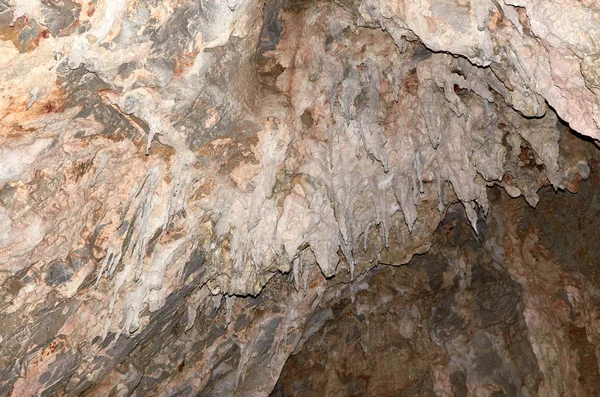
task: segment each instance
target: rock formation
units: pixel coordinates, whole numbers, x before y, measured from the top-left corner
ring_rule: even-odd
[[[599,394],[600,270],[596,270],[600,174],[600,6],[594,0],[400,0],[396,1],[208,0],[0,0],[0,395],[195,396],[286,396],[290,395],[587,396]]]

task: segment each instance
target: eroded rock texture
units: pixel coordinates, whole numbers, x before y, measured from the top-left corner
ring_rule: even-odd
[[[270,395],[291,352],[297,353],[285,369],[276,393],[311,393],[326,374],[329,393],[393,393],[404,389],[436,394],[597,395],[595,285],[595,206],[582,215],[565,203],[568,197],[583,206],[595,201],[592,182],[583,198],[570,198],[597,165],[598,151],[590,141],[600,140],[599,109],[600,10],[594,1],[568,0],[547,2],[506,0],[341,1],[255,0],[199,1],[105,0],[79,1],[0,0],[0,331],[0,395]],[[362,335],[365,361],[356,361],[351,374],[312,373],[313,350],[326,347],[351,358]],[[391,382],[367,365],[376,349],[416,368]],[[409,321],[372,331],[356,303],[363,301],[375,315],[371,321]],[[358,321],[348,346],[328,345],[327,329],[342,335]],[[387,320],[382,299],[400,284],[409,289],[392,300],[395,314]],[[369,332],[395,332],[398,325],[402,338],[392,343],[369,338]],[[293,383],[302,371],[316,377],[313,386]],[[581,237],[563,235],[580,218]],[[455,223],[462,222],[458,236],[443,235]],[[558,190],[563,198],[539,199]],[[327,368],[343,368],[343,361],[335,360]],[[502,198],[492,206],[488,191]]]
[[[598,233],[589,216],[596,216],[600,208],[597,179],[596,185],[586,181],[580,194],[561,193],[557,195],[547,188],[542,191],[540,205],[534,210],[496,190],[491,191],[491,220],[480,238],[470,231],[462,211],[450,212],[435,234],[432,249],[426,254],[415,257],[407,267],[379,267],[331,298],[331,318],[286,364],[272,396],[396,396],[400,395],[421,396],[447,395],[464,396],[580,396],[595,395],[600,389],[598,366],[598,269],[585,242]]]

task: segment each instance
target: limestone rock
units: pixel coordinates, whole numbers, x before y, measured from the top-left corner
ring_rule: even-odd
[[[518,370],[506,363],[506,376],[489,384],[508,392],[507,384],[536,393],[595,389],[587,383],[579,388],[568,366],[557,368],[552,336],[538,335],[549,320],[517,268],[498,270],[492,263],[506,243],[484,236],[494,214],[487,191],[502,188],[512,197],[523,196],[530,206],[544,205],[537,190],[545,186],[577,193],[580,182],[595,174],[596,149],[575,134],[600,140],[598,61],[600,33],[600,9],[594,1],[458,0],[304,2],[295,0],[161,1],[0,0],[0,314],[0,395],[147,395],[269,395],[289,355],[312,345],[329,320],[347,321],[332,308],[340,294],[358,295],[384,265],[420,267],[412,256],[440,251],[437,227],[459,203],[472,228],[463,244],[491,244],[478,278],[492,277],[491,298],[507,310],[469,326],[475,336],[464,342],[452,319],[435,321],[430,336],[417,329],[419,308],[400,318],[399,332],[405,339],[429,337],[427,350],[458,359],[450,372],[439,362],[431,386],[438,395],[457,387],[479,393],[467,367],[476,362],[478,349],[510,349],[500,339],[504,324],[489,332],[487,321],[513,321],[518,338],[536,338]],[[440,313],[464,309],[469,317],[480,313],[444,289]],[[594,343],[579,323],[575,332],[588,360]],[[593,298],[586,285],[572,291],[563,287],[568,301]],[[505,299],[498,290],[505,287],[520,299]],[[482,285],[464,299],[487,293]],[[460,273],[457,283],[469,285],[468,275]],[[538,370],[557,383],[542,383]],[[577,280],[579,268],[568,269],[569,276]],[[420,362],[419,380],[429,365]],[[593,321],[593,314],[584,314],[581,321]]]

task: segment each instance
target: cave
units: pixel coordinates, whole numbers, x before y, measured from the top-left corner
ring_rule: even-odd
[[[549,397],[600,396],[600,248],[600,147],[600,4],[593,0],[203,0],[0,0],[0,396],[136,396],[295,397],[330,396]]]

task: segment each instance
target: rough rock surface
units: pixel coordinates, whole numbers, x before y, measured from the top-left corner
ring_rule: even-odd
[[[593,220],[600,210],[599,180],[594,184],[586,181],[579,194],[561,193],[557,195],[550,189],[543,190],[539,207],[535,210],[497,190],[491,191],[491,220],[479,239],[469,228],[462,211],[451,212],[436,231],[432,248],[427,254],[413,258],[409,265],[398,268],[380,266],[361,280],[358,287],[352,284],[330,300],[331,318],[288,361],[272,396],[433,396],[437,395],[474,396],[595,396],[600,388],[598,358],[600,323],[598,319],[599,283],[597,261],[590,257],[594,249],[586,245],[599,234]],[[571,231],[567,238],[563,230]]]
[[[288,356],[306,344],[334,314],[331,296],[362,285],[360,279],[380,277],[370,269],[409,263],[413,255],[431,251],[434,232],[451,207],[458,203],[495,264],[507,238],[520,238],[505,220],[495,227],[490,212],[487,190],[493,186],[536,207],[539,187],[577,192],[580,180],[587,179],[597,149],[572,134],[600,140],[600,76],[600,10],[594,1],[441,0],[309,2],[290,0],[164,1],[142,0],[0,0],[0,314],[0,395],[160,394],[269,395]],[[529,291],[502,316],[520,325],[509,330],[529,340],[545,383],[523,369],[509,369],[503,382],[522,382],[530,393],[577,393],[596,389],[583,381],[574,386],[577,365],[557,369],[557,351],[548,347],[567,339],[544,334],[548,321],[545,280],[528,287],[530,258],[525,256],[491,278],[504,289]],[[464,373],[466,387],[474,388],[465,366],[466,348],[476,348],[471,339],[456,347],[449,336],[430,335],[431,348],[448,357],[463,357],[452,368]],[[584,262],[556,267],[555,277],[595,277],[592,253]],[[592,360],[593,337],[578,324],[570,351]],[[562,264],[575,247],[553,235],[539,236]],[[492,345],[510,349],[496,340],[503,328],[474,323]],[[565,288],[567,301],[592,299],[594,288],[584,285],[577,296]],[[543,221],[535,211],[518,225],[529,227]],[[434,297],[455,296],[457,287],[449,283]],[[591,305],[580,321],[594,321]],[[435,380],[437,395],[449,390]],[[459,279],[470,285],[473,276],[466,273]],[[407,269],[428,268],[417,260]],[[482,236],[488,227],[501,237]],[[508,388],[496,379],[493,387]]]

